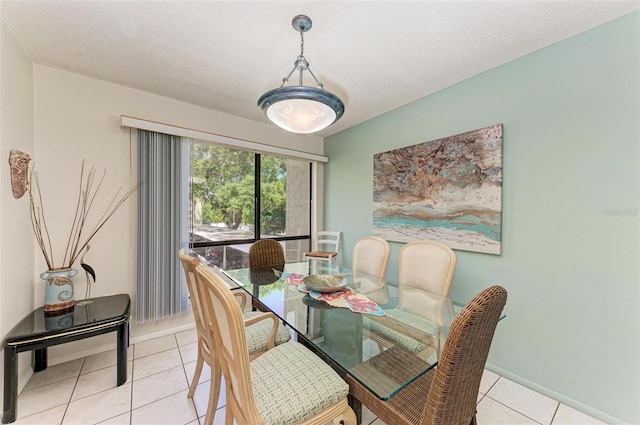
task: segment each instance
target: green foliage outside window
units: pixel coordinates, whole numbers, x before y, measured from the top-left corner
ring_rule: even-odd
[[[234,150],[218,146],[199,143],[191,143],[191,188],[193,205],[200,201],[203,222],[224,223],[228,229],[237,229],[240,224],[253,224],[254,216],[255,155],[250,152]],[[264,233],[273,234],[285,231],[286,199],[286,159],[280,157],[261,155],[261,224]]]

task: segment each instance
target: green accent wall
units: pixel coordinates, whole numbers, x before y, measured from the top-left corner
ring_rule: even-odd
[[[342,264],[351,264],[351,247],[356,239],[372,233],[372,176],[373,154],[501,123],[504,127],[503,156],[502,256],[456,250],[458,261],[450,295],[458,299],[469,299],[485,287],[498,283],[508,290],[507,318],[498,325],[487,367],[506,377],[610,423],[640,424],[640,149],[640,12],[636,12],[525,56],[396,109],[325,139],[325,153],[330,159],[325,169],[324,228],[344,231]],[[393,243],[387,278],[397,279],[397,257],[401,243]]]

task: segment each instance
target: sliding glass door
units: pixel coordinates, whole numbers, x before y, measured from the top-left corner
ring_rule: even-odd
[[[256,226],[254,222],[256,193],[255,192],[255,154],[208,144],[192,141],[190,161],[190,189],[191,197],[190,215],[191,243],[206,244],[229,241],[250,241],[255,239]]]
[[[246,253],[250,244],[259,239],[270,238],[282,241],[288,261],[300,259],[303,252],[309,249],[311,221],[311,165],[309,161],[248,152],[192,140],[190,163],[190,244],[216,265],[229,267],[230,257],[234,257],[233,262],[242,267],[246,262]]]

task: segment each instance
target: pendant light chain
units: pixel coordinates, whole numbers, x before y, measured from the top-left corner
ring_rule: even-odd
[[[317,78],[311,70],[308,62],[304,56],[304,31],[301,27],[300,32],[301,41],[300,46],[300,56],[298,57],[297,66],[300,70],[300,74],[299,85],[302,86],[303,84],[303,71],[308,70],[311,75],[320,89],[323,89],[323,85]]]
[[[315,81],[318,88],[324,89],[323,83],[319,81],[315,75],[311,70],[308,62],[304,56],[304,28],[299,29],[301,39],[300,44],[300,54],[297,58],[294,64],[293,68],[287,76],[282,79],[282,83],[279,87],[284,87],[289,81],[289,79],[293,73],[297,70],[299,71],[299,86],[303,86],[303,75],[304,71],[308,71]]]
[[[299,68],[299,86],[303,86],[303,79],[304,65],[305,63],[308,70],[308,62],[304,56],[304,38],[303,34],[304,34],[303,28],[300,28],[300,36],[301,40],[300,45],[300,54],[296,62],[296,67]]]

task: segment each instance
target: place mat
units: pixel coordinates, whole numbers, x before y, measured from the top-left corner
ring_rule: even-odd
[[[307,275],[297,273],[287,272],[283,272],[281,277],[284,279],[287,284],[292,285],[301,285],[304,283],[303,280]]]
[[[373,315],[376,316],[384,316],[384,311],[379,305],[369,299],[366,295],[355,293],[350,288],[346,288],[342,291],[329,293],[322,293],[313,291],[306,287],[304,283],[298,285],[298,290],[302,292],[308,293],[311,298],[319,301],[323,301],[332,306],[347,308],[354,312]]]

